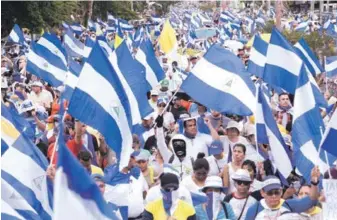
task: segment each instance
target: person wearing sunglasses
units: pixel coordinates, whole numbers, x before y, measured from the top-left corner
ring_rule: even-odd
[[[187,202],[180,199],[178,190],[179,188],[179,179],[177,175],[172,173],[163,173],[160,177],[160,182],[161,190],[162,197],[156,200],[149,202],[146,206],[142,216],[142,220],[158,220],[168,219],[191,220],[196,220],[195,210],[193,206]]]
[[[249,207],[254,204],[260,199],[258,194],[260,193],[257,191],[253,193],[250,193],[249,188],[250,190],[250,185],[252,184],[252,180],[249,173],[246,169],[238,169],[231,177],[234,182],[234,185],[236,189],[233,193],[229,194],[225,197],[224,201],[229,203],[233,209],[235,215],[237,220],[242,220],[246,218],[246,215]]]
[[[172,131],[174,130],[175,120],[173,114],[166,109],[165,108],[167,104],[168,104],[168,99],[164,97],[162,97],[158,99],[157,104],[157,110],[154,114],[153,118],[157,118],[158,115],[162,115],[164,119],[163,125],[165,129],[170,130],[168,131]],[[165,112],[164,110],[165,109]]]
[[[208,176],[206,180],[205,185],[202,190],[202,192],[206,194],[207,198],[208,198],[206,203],[198,205],[195,207],[197,218],[200,219],[210,220],[217,219],[227,219],[236,220],[236,217],[232,208],[227,202],[222,202],[221,195],[222,193],[226,193],[227,188],[223,187],[222,183],[222,179],[218,176]]]
[[[311,172],[311,185],[309,195],[301,198],[289,199],[286,200],[282,199],[282,188],[280,180],[275,176],[267,176],[264,181],[264,186],[261,190],[261,195],[265,198],[250,207],[247,213],[247,220],[254,219],[291,219],[290,216],[294,213],[300,213],[305,212],[315,206],[317,203],[319,195],[319,191],[318,186],[319,182],[320,172],[318,167],[314,167]]]
[[[135,158],[137,165],[140,169],[147,183],[149,188],[155,183],[154,178],[158,174],[155,174],[153,167],[148,165],[150,154],[147,150],[143,150],[143,148]]]

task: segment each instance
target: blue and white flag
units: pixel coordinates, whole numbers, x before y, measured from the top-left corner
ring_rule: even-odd
[[[131,176],[133,176],[137,179],[137,175],[134,175],[136,169],[139,170],[139,168],[132,168],[130,172],[126,174],[119,172],[118,168],[119,167],[115,164],[109,166],[104,169],[104,178],[106,185],[105,194],[104,192],[104,197],[107,202],[110,202],[118,206],[119,209],[123,219],[127,219],[128,217],[128,211],[129,201],[133,198],[129,198],[130,188],[130,180]]]
[[[294,99],[293,115],[292,138],[296,167],[307,181],[310,181],[310,174],[311,170],[315,165],[319,166],[320,171],[324,174],[329,169],[329,165],[326,160],[324,149],[318,155],[318,149],[321,141],[324,128],[324,124],[320,114],[320,110],[316,103],[311,83],[310,83],[307,72],[301,72],[298,81]]]
[[[67,66],[67,56],[65,48],[63,47],[61,42],[57,37],[55,34],[44,33],[42,37],[36,43],[44,47],[61,59],[64,65]]]
[[[130,53],[124,40],[117,49],[109,56],[109,60],[111,63],[122,85],[126,93],[129,103],[131,107],[131,113],[132,125],[136,125],[140,123],[142,119],[149,115],[153,111],[148,101],[147,96],[147,92],[152,89],[146,79],[146,70],[138,61],[134,59]]]
[[[217,44],[214,44],[198,62],[192,71],[184,81],[181,87],[185,92],[197,101],[209,108],[213,109],[217,111],[241,115],[251,115],[255,110],[255,87],[241,60],[231,52]]]
[[[327,57],[326,60],[326,64],[325,68],[327,77],[332,77],[337,75],[337,56],[333,56],[331,57]]]
[[[104,136],[108,146],[112,148],[116,153],[121,169],[128,165],[130,155],[132,151],[131,116],[131,112],[129,102],[127,96],[115,70],[114,70],[99,44],[96,43],[83,67],[79,77],[78,82],[72,95],[68,109],[70,114],[84,123],[96,129]]]
[[[96,41],[97,39],[97,41],[101,47],[106,52],[107,56],[111,55],[113,51],[109,44],[107,42],[105,37],[103,36],[97,36]]]
[[[2,207],[1,214],[1,218],[4,219],[22,220],[24,220],[23,216],[22,216],[15,210],[6,202],[2,199],[1,202],[1,209]]]
[[[324,134],[322,139],[321,148],[325,150],[336,157],[337,157],[337,150],[336,146],[337,140],[337,112],[335,109],[335,111],[330,119],[328,126]]]
[[[85,55],[84,51],[85,45],[80,41],[74,37],[74,33],[69,29],[68,29],[65,34],[64,37],[64,45],[67,52],[68,56],[73,57],[82,57]]]
[[[299,23],[295,28],[294,30],[297,31],[301,32],[305,32],[309,30],[308,22],[306,21]]]
[[[94,22],[90,19],[88,19],[88,26],[89,30],[91,30],[96,31],[96,27],[95,22]]]
[[[1,122],[2,126],[1,133],[1,170],[2,200],[4,201],[25,219],[51,219],[52,213],[52,199],[53,195],[52,184],[46,176],[46,171],[48,164],[48,162],[40,150],[23,134],[22,134],[18,128],[16,121],[25,119],[14,119],[14,117],[22,117],[18,115],[12,115],[9,109],[3,104],[1,106]]]
[[[66,22],[62,21],[62,28],[65,30],[69,28],[69,26]]]
[[[57,87],[62,85],[66,77],[67,71],[68,71],[67,67],[62,59],[49,50],[43,46],[39,44],[32,42],[30,51],[27,55],[27,71],[35,75],[49,83],[54,87]]]
[[[85,44],[83,52],[83,57],[87,58],[89,55],[92,49],[95,44],[95,41],[93,40],[88,36],[87,35],[85,42]]]
[[[77,84],[78,80],[78,78],[82,69],[82,66],[78,63],[76,61],[72,61],[72,59],[69,64],[69,69],[65,80],[64,85],[65,86],[64,91],[62,94],[63,98],[69,101],[75,88]]]
[[[71,30],[77,35],[79,36],[81,35],[83,30],[82,26],[78,23],[74,23],[70,25]]]
[[[128,21],[122,19],[118,19],[118,24],[123,31],[132,31],[134,27],[128,23]]]
[[[115,18],[113,15],[108,12],[107,15],[108,24],[109,22],[113,22],[114,23],[116,19]]]
[[[24,35],[20,27],[18,26],[20,25],[15,24],[13,28],[8,37],[8,42],[12,42],[17,43],[23,46],[28,46],[28,44],[26,43]]]
[[[267,50],[265,70],[262,79],[273,86],[279,87],[294,95],[296,87],[297,79],[301,71],[304,71],[304,67],[303,62],[299,56],[298,56],[293,47],[282,35],[276,28],[273,28],[269,45]]]
[[[163,19],[161,17],[154,15],[152,15],[151,18],[152,21],[156,23],[162,23]]]
[[[109,207],[98,187],[85,168],[80,163],[77,158],[73,155],[65,144],[63,136],[63,132],[60,132],[58,143],[58,159],[54,185],[55,188],[53,220],[76,219],[116,219],[116,216]],[[62,125],[60,130],[64,130]]]
[[[266,62],[266,58],[268,47],[268,43],[266,42],[261,38],[257,35],[254,36],[254,41],[252,46],[249,58],[247,71],[252,74],[257,76],[262,79],[264,72],[264,70]]]
[[[292,161],[291,161],[289,148],[287,147],[281,134],[275,121],[269,104],[260,86],[258,86],[257,103],[255,115],[256,136],[258,144],[268,144],[271,150],[270,151],[273,157],[273,161],[276,167],[280,173],[285,178],[287,178],[293,169]]]
[[[152,88],[156,88],[160,81],[165,78],[165,73],[160,65],[158,60],[155,55],[151,41],[148,39],[142,41],[135,57],[135,59],[139,61],[145,68],[146,72],[146,79],[151,86]]]
[[[301,58],[304,62],[310,73],[314,75],[312,76],[315,76],[323,72],[324,72],[324,70],[320,63],[318,59],[310,48],[309,46],[303,38],[301,38],[294,46],[297,53]]]

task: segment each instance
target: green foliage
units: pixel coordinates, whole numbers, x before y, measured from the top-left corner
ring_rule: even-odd
[[[283,31],[283,34],[288,40],[290,43],[295,44],[299,39],[304,38],[316,56],[321,58],[324,56],[332,56],[334,53],[334,39],[324,34],[321,34],[317,32],[311,32],[310,34],[306,34],[301,32],[291,31]]]
[[[8,35],[15,23],[19,24],[21,28],[26,28],[30,29],[34,33],[40,33],[42,29],[51,29],[55,27],[60,25],[62,21],[70,21],[70,15],[75,12],[78,6],[78,2],[74,1],[65,2],[61,1],[17,1],[15,2],[1,2],[2,8],[1,18],[3,22],[1,29],[2,35],[4,36]]]
[[[285,30],[281,33],[286,37],[288,41],[294,44],[300,39],[303,37],[317,57],[330,56],[334,55],[334,39],[324,34],[321,34],[316,31],[309,34],[303,33],[304,32],[290,31]],[[274,21],[270,21],[269,20],[263,30],[264,33],[271,33],[272,29],[274,26]]]
[[[263,30],[264,33],[271,33],[272,29],[274,26],[275,25],[274,20],[270,20],[266,22],[266,25]]]

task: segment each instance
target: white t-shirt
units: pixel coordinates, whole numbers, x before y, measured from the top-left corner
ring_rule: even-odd
[[[234,197],[233,196],[229,202],[233,210],[236,217],[236,218],[240,218],[239,217],[242,211],[243,210],[243,211],[242,215],[240,219],[246,219],[246,215],[249,207],[256,203],[257,201],[254,197],[250,196],[249,195],[246,205],[244,205],[246,201],[246,198],[240,199]],[[244,208],[244,210],[242,209]]]
[[[51,106],[52,101],[53,103],[53,98],[51,93],[49,91],[42,89],[40,93],[38,95],[34,92],[29,93],[28,98],[33,101],[36,105],[38,105],[48,108],[52,107]]]
[[[200,187],[193,181],[192,176],[188,176],[186,177],[182,180],[181,185],[185,186],[190,192],[196,193],[200,193],[200,189],[201,191],[202,187]]]
[[[141,173],[138,179],[137,179],[132,176],[130,178],[130,186],[129,197],[128,216],[130,218],[134,218],[139,216],[144,210],[144,205],[143,192],[148,190],[148,185],[145,179]]]
[[[207,157],[206,158],[207,162],[208,161],[210,169],[208,175],[209,176],[216,176],[220,173],[222,173],[224,167],[227,163],[227,157],[229,157],[225,154],[222,159],[218,160],[212,155]]]
[[[207,145],[211,143],[212,142],[212,138],[210,135],[199,133],[198,132],[194,139],[191,139],[186,137],[186,148],[187,156],[185,157],[192,157],[195,161],[197,158],[197,156],[199,152],[201,152],[205,153],[206,158],[208,155],[208,149]]]
[[[157,199],[162,198],[161,187],[160,185],[157,185],[153,187],[149,189],[149,190],[146,197],[146,204]],[[177,196],[179,199],[184,201],[192,205],[193,205],[191,194],[187,188],[182,185],[180,185],[177,191],[178,192]]]

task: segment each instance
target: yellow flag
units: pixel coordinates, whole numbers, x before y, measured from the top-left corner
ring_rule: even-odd
[[[175,50],[177,49],[177,42],[175,30],[172,27],[169,21],[167,20],[164,25],[163,28],[163,29],[159,37],[159,43],[161,50],[165,52],[167,55],[171,53]]]
[[[118,48],[121,43],[122,43],[124,39],[119,36],[118,34],[115,35],[114,48],[117,49]]]

